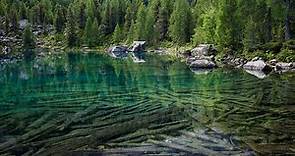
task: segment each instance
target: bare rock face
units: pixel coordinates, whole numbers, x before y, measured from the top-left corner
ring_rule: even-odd
[[[243,66],[244,69],[249,70],[260,71],[267,72],[272,70],[272,68],[262,60],[258,60],[256,61],[251,61],[247,63]]]

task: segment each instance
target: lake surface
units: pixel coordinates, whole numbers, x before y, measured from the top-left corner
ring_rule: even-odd
[[[259,79],[239,69],[217,69],[207,74],[195,74],[183,63],[170,60],[163,56],[147,56],[146,63],[140,64],[133,63],[131,59],[123,60],[117,60],[101,54],[76,54],[72,53],[54,56],[48,56],[28,61],[22,61],[16,64],[0,67],[0,155],[135,155],[151,154],[156,155],[222,155],[289,154],[295,154],[295,74],[272,74],[264,79]]]

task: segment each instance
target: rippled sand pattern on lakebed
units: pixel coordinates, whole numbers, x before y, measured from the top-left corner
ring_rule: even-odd
[[[156,155],[216,155],[295,154],[295,74],[285,74],[281,75],[273,74],[262,80],[254,77],[238,69],[217,69],[210,73],[202,75],[197,75],[190,71],[183,63],[171,61],[167,58],[156,56],[148,56],[146,63],[136,64],[129,60],[116,60],[106,56],[95,54],[66,54],[58,56],[48,56],[44,58],[0,67],[0,155],[135,155],[151,154]]]

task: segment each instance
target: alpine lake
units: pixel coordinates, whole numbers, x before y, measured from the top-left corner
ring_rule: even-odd
[[[272,73],[263,79],[259,79],[240,69],[233,69],[219,68],[207,73],[203,72],[192,72],[183,62],[172,60],[165,56],[151,55],[145,56],[146,63],[135,63],[130,59],[115,59],[103,54],[91,53],[66,53],[40,57],[0,66],[0,155],[34,155],[38,156],[49,155],[90,155],[224,155],[290,155],[295,154],[295,73],[278,74]]]

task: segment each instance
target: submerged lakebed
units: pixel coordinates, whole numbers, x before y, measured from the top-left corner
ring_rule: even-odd
[[[106,155],[141,155],[145,154],[164,155],[222,155],[289,154],[295,154],[295,73],[271,74],[263,79],[259,79],[239,69],[226,69],[220,68],[206,74],[195,74],[182,62],[172,61],[165,56],[146,56],[146,63],[136,64],[131,59],[119,60],[100,54],[83,54],[69,53],[55,56],[47,56],[37,59],[20,61],[20,62],[0,67],[0,155],[82,155],[93,155],[97,154]]]

